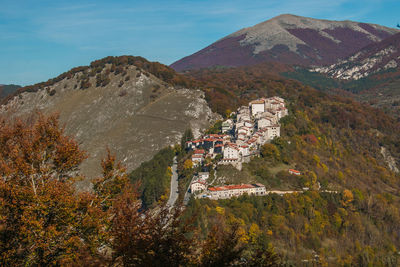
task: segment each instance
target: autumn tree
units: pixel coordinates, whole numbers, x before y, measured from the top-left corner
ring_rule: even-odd
[[[17,120],[14,124],[1,120],[0,135],[0,261],[3,265],[38,265],[38,266],[79,264],[80,261],[92,260],[93,263],[102,257],[97,252],[102,242],[102,230],[101,223],[104,216],[102,212],[94,202],[93,196],[87,193],[76,194],[72,184],[77,178],[76,174],[79,165],[85,157],[84,152],[79,149],[77,143],[65,135],[59,125],[57,115],[46,117],[39,113],[31,124],[27,121]]]
[[[184,220],[181,216],[181,209],[176,209],[171,212],[167,206],[163,206],[154,210],[140,211],[141,206],[137,192],[129,185],[117,199],[113,207],[112,233],[113,261],[126,266],[184,266],[193,261],[192,252],[195,247],[195,241],[187,236],[193,229],[190,222]]]
[[[271,161],[274,162],[280,161],[280,153],[276,146],[273,144],[265,143],[267,144],[262,145],[260,151],[261,155],[266,159]]]
[[[100,202],[104,209],[108,209],[112,204],[112,202],[116,196],[120,194],[123,191],[124,187],[128,185],[129,179],[125,168],[121,164],[121,163],[116,161],[116,156],[112,154],[108,148],[106,157],[102,160],[101,164],[102,168],[102,176],[94,180],[93,184],[93,188],[96,195],[100,198]]]

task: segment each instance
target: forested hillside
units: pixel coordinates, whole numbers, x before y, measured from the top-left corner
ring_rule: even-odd
[[[171,211],[161,203],[156,209],[140,211],[141,203],[138,184],[131,184],[124,167],[116,159],[115,155],[109,151],[101,162],[102,174],[93,181],[93,190],[89,192],[75,192],[74,183],[83,177],[79,171],[79,165],[87,155],[79,147],[76,141],[66,135],[61,128],[57,116],[44,116],[40,114],[27,120],[17,120],[13,122],[2,119],[0,123],[0,203],[0,265],[5,266],[221,266],[226,265],[272,266],[280,263],[280,258],[268,244],[254,239],[251,243],[241,240],[244,234],[238,224],[226,224],[222,220],[213,222],[213,229],[204,239],[193,224],[193,219],[181,216],[180,207]],[[163,154],[169,155],[170,151],[164,150]]]
[[[142,201],[145,208],[149,208],[158,201],[162,201],[166,199],[169,195],[169,190],[171,175],[171,168],[173,160],[175,153],[172,148],[168,147],[159,151],[151,160],[143,163],[129,175],[130,178],[133,183],[138,182],[140,185],[140,192]]]
[[[190,72],[191,76],[205,83],[207,98],[212,108],[222,114],[228,114],[239,106],[259,97],[281,96],[287,100],[290,114],[282,120],[281,137],[273,141],[263,158],[253,160],[242,169],[246,176],[261,182],[272,188],[285,184],[295,188],[308,187],[312,190],[303,194],[293,194],[282,197],[273,195],[261,198],[251,197],[221,201],[197,200],[192,202],[190,212],[201,211],[196,224],[205,232],[209,231],[208,222],[222,216],[227,220],[240,221],[245,231],[260,231],[287,259],[298,263],[303,259],[313,260],[315,255],[319,255],[319,261],[333,266],[351,264],[358,266],[364,266],[368,263],[374,266],[395,266],[398,262],[399,239],[400,199],[400,181],[398,171],[391,165],[382,151],[387,149],[397,164],[400,157],[400,146],[399,125],[396,120],[379,110],[343,97],[329,95],[292,80],[287,80],[263,70],[262,64],[254,67]],[[285,172],[273,172],[274,168],[282,164],[295,167],[303,173],[296,180]]]
[[[74,192],[74,182],[84,179],[78,167],[87,155],[78,147],[78,143],[66,135],[60,128],[57,117],[33,116],[27,120],[1,121],[0,134],[0,171],[3,178],[0,182],[1,217],[0,240],[1,249],[0,260],[3,265],[76,265],[171,266],[286,266],[312,263],[329,266],[398,266],[400,243],[400,183],[397,164],[400,157],[399,123],[381,111],[346,98],[329,95],[295,81],[282,78],[260,65],[247,68],[205,70],[187,73],[187,78],[170,71],[176,79],[185,81],[205,91],[206,99],[213,109],[224,116],[253,99],[278,95],[286,100],[289,113],[281,122],[281,137],[262,147],[260,156],[243,165],[243,171],[234,174],[242,183],[249,179],[265,184],[268,190],[283,187],[303,191],[283,196],[273,194],[262,197],[243,196],[237,199],[213,201],[205,199],[190,201],[185,211],[178,207],[170,213],[165,205],[172,158],[177,151],[181,160],[178,168],[181,180],[180,190],[182,194],[196,169],[185,163],[188,156],[179,147],[163,149],[151,161],[144,163],[129,176],[123,166],[117,162],[114,152],[103,155],[102,174],[93,181],[93,192]],[[302,175],[293,177],[287,173],[288,166],[297,168]],[[217,133],[219,124],[215,124],[208,131]],[[218,175],[227,170],[217,168]],[[192,135],[186,133],[183,142]]]

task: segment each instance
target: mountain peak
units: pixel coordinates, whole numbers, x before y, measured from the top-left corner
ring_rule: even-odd
[[[382,40],[400,31],[378,25],[348,21],[337,21],[316,19],[289,14],[283,14],[250,27],[242,29],[227,36],[194,54],[170,65],[178,71],[208,67],[219,65],[228,66],[235,66],[250,65],[268,61],[279,61],[285,63],[309,66],[314,65],[326,65],[335,63],[338,58],[346,57],[365,46]]]

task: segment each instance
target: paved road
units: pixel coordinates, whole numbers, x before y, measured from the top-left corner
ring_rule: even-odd
[[[170,188],[170,194],[167,204],[167,206],[169,206],[171,210],[175,203],[178,198],[178,182],[177,163],[177,157],[175,156],[173,160],[172,171],[171,183]]]

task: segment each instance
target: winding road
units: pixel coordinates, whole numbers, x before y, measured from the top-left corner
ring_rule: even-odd
[[[176,155],[173,159],[172,172],[171,182],[170,189],[170,195],[167,204],[170,210],[172,209],[175,203],[178,198],[178,182],[177,163],[177,159]]]

